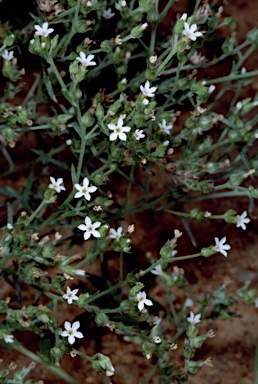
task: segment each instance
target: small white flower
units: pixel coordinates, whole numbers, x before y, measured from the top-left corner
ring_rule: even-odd
[[[179,252],[177,250],[173,250],[171,256],[172,257],[173,257]]]
[[[145,98],[142,100],[142,104],[144,105],[148,105],[149,104],[149,100]]]
[[[62,190],[66,190],[66,188],[60,184],[63,184],[63,178],[58,178],[56,181],[51,175],[50,177],[51,185],[50,183],[48,187],[51,189],[53,189],[58,193],[62,192],[60,191]]]
[[[92,223],[90,217],[86,216],[85,220],[85,224],[81,224],[77,227],[81,230],[85,231],[84,235],[84,239],[86,240],[90,238],[91,235],[97,238],[101,236],[100,235],[99,231],[96,230],[96,228],[100,227],[101,223],[99,222]]]
[[[86,56],[84,52],[80,52],[79,56],[76,57],[77,62],[78,61],[85,67],[91,66],[95,66],[96,64],[96,62],[94,61],[92,61],[94,57],[94,56],[95,55],[91,54],[87,56]]]
[[[144,291],[137,293],[138,307],[139,311],[142,311],[143,307],[144,309],[144,304],[148,306],[152,306],[153,305],[152,301],[146,298],[146,293]]]
[[[55,30],[52,28],[48,28],[48,22],[44,22],[42,26],[42,27],[39,25],[34,25],[35,30],[36,28],[36,32],[35,34],[39,36],[49,37],[48,36]]]
[[[13,225],[9,223],[7,223],[7,229],[11,230],[12,228],[13,230]]]
[[[216,236],[215,239],[215,250],[220,253],[226,257],[227,257],[227,252],[225,252],[231,248],[231,246],[227,244],[225,244],[226,240],[226,237],[223,237],[220,241]]]
[[[126,7],[127,5],[127,4],[125,0],[121,0],[121,5],[122,7]]]
[[[150,87],[150,84],[148,80],[143,87],[143,85],[140,86],[141,93],[142,92],[145,97],[153,97],[155,92],[157,89],[157,87]]]
[[[74,186],[78,191],[75,195],[74,197],[76,198],[80,198],[80,197],[84,196],[86,200],[90,201],[91,200],[91,196],[90,194],[95,192],[97,189],[97,187],[95,186],[89,186],[89,181],[87,177],[86,176],[83,180],[83,185],[75,184]]]
[[[240,227],[244,230],[246,230],[246,223],[247,225],[250,221],[250,219],[245,216],[247,216],[247,212],[245,211],[240,215],[235,216],[237,217],[237,222],[236,226],[239,227]]]
[[[162,123],[158,123],[161,132],[166,134],[170,134],[170,130],[174,127],[173,126],[172,124],[167,124],[165,118],[164,120],[163,118]]]
[[[199,323],[201,320],[200,321],[201,315],[201,314],[194,315],[194,314],[191,310],[190,314],[191,315],[187,318],[188,322],[194,325]]]
[[[145,137],[145,133],[144,135],[143,130],[136,129],[133,135],[134,137],[137,141],[140,140],[140,139]]]
[[[208,92],[211,94],[216,88],[212,83],[209,87]]]
[[[74,271],[75,274],[79,276],[84,276],[86,273],[84,270],[78,269]]]
[[[67,139],[66,141],[66,145],[70,146],[72,144],[72,140],[71,139]]]
[[[107,19],[111,19],[115,14],[116,13],[113,13],[111,8],[109,8],[105,10],[102,12],[102,17]]]
[[[65,322],[64,327],[65,329],[66,330],[61,333],[61,336],[66,337],[68,337],[68,341],[70,344],[74,344],[75,340],[75,338],[82,338],[84,337],[82,333],[77,331],[77,330],[80,326],[80,322],[78,321],[77,321],[72,324],[70,322],[66,321]]]
[[[46,44],[45,42],[42,42],[41,45],[42,48],[45,48]]]
[[[183,14],[180,19],[185,21],[187,18],[187,13],[183,13]]]
[[[36,39],[32,39],[31,41],[30,39],[30,44],[34,44],[35,40]]]
[[[68,304],[72,304],[73,300],[75,301],[79,300],[79,297],[75,295],[77,294],[75,293],[77,293],[79,289],[71,290],[70,287],[67,287],[66,294],[63,295],[63,298],[66,299],[67,299]]]
[[[5,49],[3,54],[0,56],[2,56],[4,60],[9,61],[11,61],[14,57],[14,51],[7,52],[9,51],[6,49]]]
[[[109,137],[111,142],[117,139],[118,136],[120,140],[125,141],[126,141],[127,137],[125,133],[125,132],[129,132],[131,129],[131,128],[127,126],[123,126],[123,119],[120,117],[117,122],[116,124],[111,123],[107,125],[109,129],[115,131],[111,133]]]
[[[13,340],[14,336],[12,335],[6,335],[4,338],[5,342],[8,343],[12,343],[15,341]]]
[[[162,276],[163,274],[163,272],[160,264],[158,265],[154,268],[154,269],[150,271],[151,273],[158,276]]]
[[[120,227],[116,230],[112,228],[110,228],[109,233],[109,238],[117,240],[122,236],[122,231],[123,231],[122,227]]]
[[[196,31],[197,30],[197,26],[196,24],[192,24],[190,27],[189,24],[186,22],[184,22],[184,29],[182,33],[191,40],[194,41],[195,41],[197,37],[200,37],[204,35],[200,32]]]
[[[190,307],[194,305],[194,303],[192,299],[188,297],[185,302],[184,305],[186,307]]]

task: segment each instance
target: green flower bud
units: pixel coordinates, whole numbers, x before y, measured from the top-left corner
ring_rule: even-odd
[[[104,313],[98,313],[95,318],[95,321],[98,326],[107,326],[105,325],[109,323],[109,317]]]
[[[144,287],[144,284],[140,283],[134,286],[134,287],[130,289],[129,293],[129,297],[130,301],[132,298],[135,302],[135,298],[137,301],[136,296]]]
[[[145,24],[141,24],[136,27],[134,27],[131,31],[131,35],[133,38],[137,38],[141,37],[144,30],[148,27],[148,23],[143,23]]]
[[[121,302],[119,306],[119,310],[122,312],[129,312],[131,308],[131,304],[129,300],[125,300]]]
[[[175,24],[173,30],[175,34],[178,34],[182,33],[182,32],[184,28],[184,23],[185,21],[181,19],[179,19]]]
[[[54,35],[56,36],[52,39],[51,39],[50,43],[51,51],[54,51],[57,47],[58,43],[59,35]]]
[[[12,33],[12,35],[7,36],[4,41],[4,45],[8,46],[12,46],[14,42],[15,38],[15,37]]]
[[[99,121],[103,121],[105,115],[104,113],[104,109],[102,105],[100,104],[98,104],[96,109],[95,114],[97,118]]]
[[[201,251],[201,255],[205,257],[208,257],[216,253],[216,252],[213,248],[213,246],[211,246],[207,248],[202,248]]]
[[[79,69],[79,62],[77,60],[73,61],[71,64],[70,62],[69,69],[69,73],[72,75],[74,75],[78,73]]]
[[[142,350],[143,354],[144,355],[146,359],[150,359],[152,356],[152,352],[151,347],[152,349],[152,344],[147,342],[144,342],[142,346]]]
[[[50,354],[53,359],[54,362],[59,362],[62,358],[64,354],[64,351],[59,347],[56,346],[50,349]]]
[[[79,301],[78,299],[77,304],[79,308],[83,308],[87,303],[88,299],[90,296],[90,294],[88,293],[84,293],[86,294],[81,294],[79,297]]]
[[[82,121],[83,125],[87,128],[92,126],[93,125],[95,120],[91,115],[91,111],[89,109],[82,117]]]

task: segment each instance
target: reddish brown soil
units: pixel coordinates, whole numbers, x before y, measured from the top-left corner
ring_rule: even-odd
[[[177,248],[180,255],[190,254],[213,243],[214,236],[227,236],[227,241],[232,247],[227,258],[217,254],[208,259],[200,258],[178,264],[183,267],[190,284],[190,289],[198,296],[211,292],[228,277],[232,282],[227,289],[233,294],[245,281],[250,280],[252,286],[257,288],[258,276],[258,225],[256,219],[258,210],[256,206],[246,232],[219,221],[202,224],[193,221],[189,223],[197,241],[197,248],[192,246],[181,222],[166,214],[149,211],[127,218],[127,223],[121,222],[121,226],[134,223],[135,231],[132,237],[132,253],[130,257],[136,260],[140,268],[148,265],[147,252],[158,258],[160,248],[168,238],[172,237],[173,230],[178,227],[184,235],[179,239]],[[233,307],[236,316],[233,320],[203,321],[200,328],[205,333],[209,328],[215,331],[216,337],[207,341],[195,358],[203,360],[211,356],[213,367],[205,367],[189,379],[189,384],[250,384],[255,382],[254,363],[258,324],[257,309],[241,303]],[[105,328],[102,332],[101,348],[99,350],[90,328],[84,334],[85,338],[79,343],[80,350],[90,355],[100,351],[111,358],[117,373],[112,378],[112,384],[140,384],[155,362],[155,357],[148,362],[142,355],[141,347],[124,341],[122,337]],[[237,38],[242,42],[247,32],[256,25],[258,18],[258,2],[235,0],[226,2],[224,14],[237,18]],[[83,361],[78,357],[72,358],[68,354],[63,360],[61,366],[80,383],[98,383],[109,384],[111,380],[104,375],[95,373],[87,362]],[[231,200],[203,201],[198,208],[217,214],[222,213],[231,208],[241,213],[249,207],[247,199],[236,198]],[[5,369],[12,361],[17,366],[15,370],[29,364],[29,360],[10,349],[0,347],[0,370]],[[49,373],[46,369],[37,364],[28,377],[35,380],[44,380],[44,384],[62,384],[62,380]],[[155,167],[155,176],[151,179],[156,194],[165,190],[172,176]],[[161,281],[157,279],[147,294],[166,306],[164,298],[165,290]],[[20,332],[15,334],[17,338],[33,350],[37,350],[40,340],[30,333],[26,334]],[[63,325],[64,320],[72,321],[79,312],[73,306],[69,306],[69,313],[60,305],[58,313],[58,321]],[[14,292],[4,283],[0,283],[1,298],[14,297]],[[117,273],[118,257],[110,257],[107,263],[115,277]],[[248,70],[256,69],[258,57],[257,51],[246,64]],[[119,190],[114,187],[114,195],[117,200],[124,197],[125,185],[119,185]],[[183,363],[178,351],[174,351],[174,366],[181,368]],[[100,263],[95,263],[88,271],[101,276]],[[87,252],[85,244],[75,247],[73,254],[78,252],[83,256]],[[34,291],[24,291],[24,302],[30,302],[34,295]],[[256,92],[258,88],[258,79],[256,78],[250,87],[249,92]],[[136,187],[132,189],[131,200],[139,198],[139,192]],[[184,210],[188,211],[197,205],[192,203],[184,206]],[[148,384],[158,384],[158,379],[156,375]],[[22,184],[23,178],[17,179],[17,185]],[[179,303],[186,298],[181,296],[177,299]],[[168,330],[169,336],[173,335],[174,330]],[[181,12],[186,10],[184,4]],[[196,306],[193,311],[199,311]],[[5,222],[5,218],[0,220]]]

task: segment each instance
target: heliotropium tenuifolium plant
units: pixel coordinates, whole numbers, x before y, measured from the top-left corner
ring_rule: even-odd
[[[17,180],[22,175],[27,185],[4,183],[1,189],[7,213],[6,223],[3,227],[1,245],[1,278],[11,285],[11,297],[2,297],[0,304],[1,316],[0,341],[54,372],[65,382],[77,383],[62,367],[63,354],[87,360],[95,371],[114,376],[117,368],[105,354],[88,355],[80,350],[89,336],[84,330],[91,324],[107,328],[127,342],[134,342],[141,347],[149,372],[145,381],[157,374],[160,383],[184,383],[204,365],[211,366],[211,360],[198,361],[194,358],[196,350],[215,332],[199,333],[198,326],[208,318],[232,318],[232,304],[239,300],[258,306],[255,292],[246,285],[233,295],[227,295],[225,282],[212,293],[195,296],[190,290],[183,269],[176,263],[195,257],[227,257],[233,247],[226,241],[230,225],[246,232],[258,190],[252,185],[258,162],[255,146],[258,135],[258,95],[245,98],[242,90],[248,86],[258,71],[249,71],[244,67],[246,59],[257,49],[258,33],[256,29],[249,31],[246,40],[239,45],[235,33],[236,23],[232,17],[223,18],[223,7],[197,0],[192,14],[180,14],[171,19],[171,33],[162,35],[157,31],[175,1],[169,0],[162,10],[154,0],[126,1],[67,0],[53,1],[39,0],[31,11],[31,21],[26,25],[21,19],[19,31],[14,28],[11,21],[2,27],[1,38],[2,74],[6,80],[0,104],[1,124],[2,180]],[[130,270],[124,259],[124,253],[134,254],[130,244],[138,238],[130,216],[146,210],[157,210],[180,218],[185,228],[184,234],[200,249],[197,253],[180,256],[180,230],[170,227],[171,236],[161,248],[159,255],[149,257],[146,263]],[[219,214],[188,207],[188,201],[243,196],[249,199],[248,211],[227,210]],[[221,220],[229,224],[208,243],[196,244],[189,220],[196,220],[201,227],[212,220]],[[108,271],[105,259],[110,255],[118,255],[116,274],[95,277],[87,271],[98,258]],[[35,333],[40,341],[40,351],[32,351],[19,341],[19,331],[28,331]],[[8,378],[11,368],[0,373],[3,382],[20,383],[31,370],[32,366],[16,372],[11,382]],[[209,68],[229,58],[232,64],[224,74],[209,79]],[[228,33],[216,52],[209,50],[209,42],[217,41],[217,31],[226,26]],[[167,178],[163,194],[155,189],[154,169]],[[166,306],[150,293],[157,282],[164,287]],[[24,302],[22,289],[36,290],[35,300]],[[85,243],[87,251],[73,254],[73,246]],[[219,110],[228,91],[233,95],[226,108]],[[174,300],[180,289],[185,300],[175,307]],[[182,345],[183,360],[176,357],[178,344]],[[58,321],[56,314],[62,304],[63,322]],[[137,200],[131,192],[138,187]],[[174,334],[166,332],[173,323]],[[23,147],[24,160],[18,150]],[[26,73],[30,73],[30,81],[26,81]]]

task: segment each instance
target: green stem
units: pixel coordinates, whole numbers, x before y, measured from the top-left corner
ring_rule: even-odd
[[[60,368],[55,366],[50,365],[50,363],[46,361],[38,355],[35,354],[22,346],[15,340],[15,344],[14,342],[11,347],[25,356],[29,358],[35,362],[43,366],[44,366],[52,372],[61,378],[66,382],[72,384],[79,384],[79,383],[64,371]]]
[[[44,199],[37,208],[31,215],[27,220],[28,220],[28,223],[30,223],[37,215],[43,208],[44,206],[48,204],[45,199]]]

